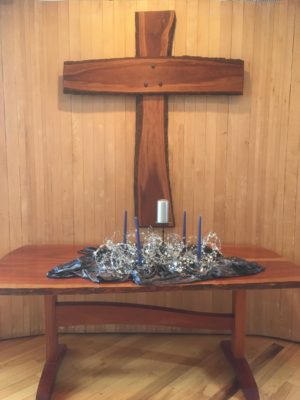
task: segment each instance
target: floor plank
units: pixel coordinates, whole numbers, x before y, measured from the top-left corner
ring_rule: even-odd
[[[219,347],[219,342],[225,336],[215,335],[122,334],[66,334],[60,336],[60,342],[68,345],[68,351],[58,374],[53,400],[106,400],[110,399],[121,400],[207,400],[244,399],[234,378],[233,373]],[[292,400],[300,398],[300,344],[260,337],[247,337],[247,357],[257,382],[262,400],[268,399],[277,400]],[[44,337],[40,337],[6,340],[0,341],[0,398],[4,400],[34,400],[37,386],[44,360]]]

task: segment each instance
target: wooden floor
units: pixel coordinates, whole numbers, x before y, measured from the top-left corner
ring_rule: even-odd
[[[233,379],[233,374],[219,347],[220,336],[149,334],[69,334],[61,336],[61,342],[67,344],[69,349],[59,372],[53,400],[105,400],[109,399],[118,400],[167,400],[244,399]],[[259,337],[247,337],[247,356],[255,375],[262,399],[283,400],[300,400],[300,344]],[[38,381],[44,361],[44,337],[9,340],[0,342],[0,400],[34,400]]]

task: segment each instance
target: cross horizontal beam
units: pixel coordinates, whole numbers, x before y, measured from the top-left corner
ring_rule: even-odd
[[[228,60],[220,58],[209,58],[184,56],[182,57],[148,57],[78,61],[68,61],[64,63],[64,92],[78,94],[94,93],[145,94],[173,94],[178,93],[211,94],[243,94],[244,61],[240,60]]]

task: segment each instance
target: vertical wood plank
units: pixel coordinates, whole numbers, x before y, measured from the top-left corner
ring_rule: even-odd
[[[122,228],[122,216],[125,206],[129,212],[129,227],[133,225],[133,171],[135,116],[135,100],[133,96],[71,96],[62,94],[60,77],[63,61],[90,58],[135,56],[134,11],[175,9],[177,17],[173,54],[177,56],[187,54],[201,56],[236,57],[245,59],[245,91],[243,97],[169,96],[169,158],[176,224],[174,231],[181,233],[182,211],[187,208],[189,236],[195,234],[197,216],[202,213],[205,231],[215,230],[223,242],[244,242],[263,245],[300,262],[299,242],[300,238],[299,207],[300,189],[299,158],[300,115],[298,111],[299,85],[299,27],[300,3],[296,0],[269,3],[239,2],[208,0],[77,0],[50,3],[27,0],[21,2],[0,2],[0,236],[0,255],[25,243],[71,242],[97,244]],[[299,340],[298,291],[270,291],[262,293],[256,291],[249,294],[249,330],[255,333],[274,334]],[[3,337],[42,332],[42,306],[40,298],[1,298],[0,309],[0,335]],[[132,301],[198,309],[226,311],[229,305],[228,293],[213,294],[208,291],[198,295],[191,293],[184,298],[168,294],[156,296],[152,294],[130,296]],[[106,330],[134,329],[108,326]],[[127,296],[119,296],[118,300],[125,301]],[[101,330],[98,326],[88,330]],[[278,319],[271,318],[276,312]]]

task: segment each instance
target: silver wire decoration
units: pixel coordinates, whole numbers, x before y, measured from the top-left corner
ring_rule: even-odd
[[[83,255],[81,257],[64,264],[59,265],[48,272],[47,277],[52,278],[65,278],[79,276],[97,283],[112,282],[119,282],[132,280],[137,284],[144,284],[161,285],[173,283],[187,283],[196,281],[241,275],[247,275],[263,271],[262,267],[255,263],[251,263],[236,257],[224,257],[221,251],[221,243],[216,233],[210,232],[201,242],[201,258],[199,258],[194,237],[190,237],[185,245],[180,236],[174,233],[166,235],[165,240],[153,230],[149,230],[140,234],[143,245],[139,256],[133,233],[129,233],[127,237],[127,243],[116,243],[112,240],[108,240],[97,248],[88,247],[80,251]]]

